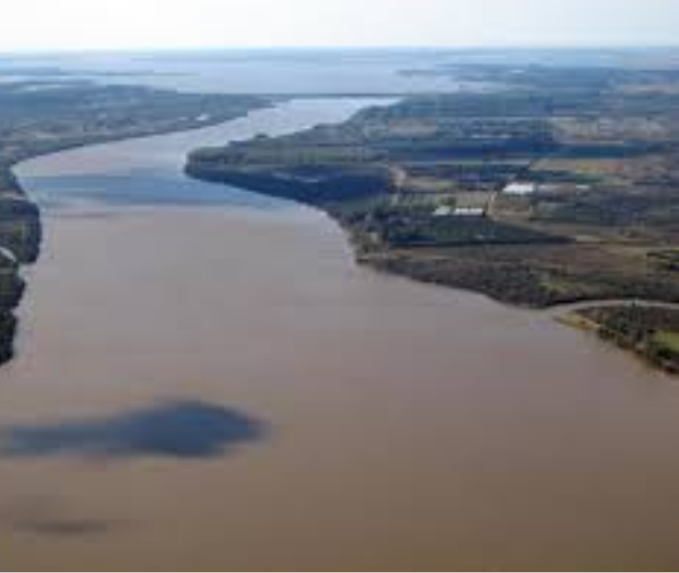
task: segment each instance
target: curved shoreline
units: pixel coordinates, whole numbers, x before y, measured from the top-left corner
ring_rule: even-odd
[[[407,278],[419,283],[464,291],[485,296],[497,303],[511,307],[546,313],[557,314],[598,306],[612,306],[636,303],[643,306],[654,306],[679,310],[679,302],[674,302],[633,298],[613,298],[607,299],[595,298],[589,299],[581,297],[571,301],[548,303],[543,305],[517,302],[500,298],[481,288],[466,287],[424,277],[405,268],[396,268],[382,252],[372,250],[361,235],[342,215],[341,210],[320,202],[306,201],[296,196],[291,197],[285,192],[275,188],[282,183],[272,176],[269,184],[265,183],[262,185],[271,189],[263,189],[255,184],[245,186],[247,179],[222,173],[213,175],[192,167],[190,157],[185,169],[186,175],[200,181],[246,188],[251,192],[271,197],[287,199],[305,206],[317,209],[325,214],[343,230],[348,242],[351,246],[357,264],[366,266],[376,271]],[[258,176],[251,181],[260,183],[268,181],[265,176]],[[289,185],[295,185],[291,181]]]
[[[555,316],[556,317],[565,313],[576,312],[596,307],[601,308],[607,308],[621,306],[637,306],[641,307],[666,309],[679,311],[679,303],[675,303],[640,299],[591,299],[593,300],[572,303],[558,304],[547,308],[544,312]]]
[[[551,315],[555,320],[567,326],[595,334],[602,340],[636,356],[650,366],[672,375],[679,375],[679,348],[677,344],[679,337],[679,304],[629,299],[620,299],[570,305]]]
[[[365,265],[380,272],[408,278],[416,282],[484,295],[497,303],[517,308],[546,313],[555,318],[562,320],[565,314],[595,307],[607,307],[634,304],[679,310],[679,303],[667,303],[660,301],[643,301],[636,299],[584,300],[568,303],[559,303],[542,308],[528,305],[522,305],[500,300],[483,291],[432,281],[390,268],[382,264],[379,255],[364,250],[359,236],[354,232],[350,225],[345,224],[341,216],[322,205],[316,205],[300,201],[296,201],[301,205],[314,207],[325,213],[344,230],[347,240],[351,246],[356,264]],[[104,138],[88,144],[66,145],[61,149],[27,158],[13,165],[12,172],[16,179],[18,188],[22,190],[28,201],[29,196],[23,187],[14,169],[28,162],[73,150],[129,141],[134,141],[151,137],[189,133],[216,127],[248,116],[247,114],[222,121],[200,122],[187,129],[169,130],[162,129],[154,132],[147,132],[138,136],[118,138]],[[254,190],[252,191],[264,196],[276,196],[273,194]],[[187,175],[197,179],[201,178],[187,170]]]
[[[136,208],[111,205],[112,217],[74,216],[66,193],[61,213],[43,209],[47,232],[43,253],[20,313],[24,330],[18,341],[18,359],[2,374],[4,427],[48,427],[108,420],[177,397],[233,408],[269,425],[270,434],[229,454],[201,460],[162,460],[141,452],[133,459],[111,459],[104,472],[76,455],[3,457],[3,473],[9,476],[0,503],[12,509],[36,492],[59,500],[46,517],[71,523],[83,519],[144,526],[103,529],[96,537],[73,535],[56,557],[50,552],[61,539],[35,534],[8,520],[0,524],[9,566],[40,569],[43,559],[77,571],[103,562],[114,569],[161,569],[201,556],[205,568],[265,568],[277,560],[293,570],[318,562],[299,563],[309,550],[336,568],[360,569],[367,559],[388,569],[425,555],[431,568],[484,567],[484,547],[500,547],[510,562],[536,567],[545,562],[533,550],[549,514],[567,516],[548,537],[556,540],[549,562],[577,568],[588,564],[568,556],[596,548],[597,563],[649,565],[676,562],[669,521],[644,525],[649,509],[664,517],[673,491],[674,443],[666,438],[679,426],[673,407],[679,387],[619,351],[608,351],[595,339],[567,329],[536,312],[510,308],[481,297],[358,269],[339,227],[327,218],[292,206],[287,212],[223,208]],[[181,183],[187,193],[230,193],[229,189],[198,184],[181,176],[181,149],[204,135],[172,139],[170,154],[158,153],[159,140],[68,154],[20,173],[34,196],[48,201],[86,161],[93,192],[103,186],[112,194],[146,188],[157,167],[170,185]],[[115,178],[129,160],[149,166],[121,185]],[[616,510],[620,499],[638,499],[644,503],[631,509],[622,525]],[[663,478],[647,497],[640,486],[649,470]],[[364,543],[395,520],[412,526]],[[621,488],[603,506],[601,494],[612,483]],[[621,463],[635,472],[627,482],[616,479]],[[309,500],[309,480],[317,512],[299,512]],[[465,535],[459,547],[450,543],[450,531]],[[290,480],[290,475],[306,475],[308,481]],[[528,489],[525,479],[542,476]]]
[[[26,283],[22,275],[23,268],[33,266],[39,259],[43,237],[42,215],[39,203],[31,198],[30,189],[26,188],[16,170],[27,163],[66,152],[98,146],[160,136],[192,132],[217,127],[245,117],[252,112],[262,108],[253,107],[244,114],[233,116],[229,114],[211,116],[207,119],[192,118],[182,125],[167,126],[156,130],[145,129],[134,135],[93,137],[90,141],[83,142],[58,144],[52,149],[23,157],[7,166],[6,171],[11,185],[7,192],[16,194],[1,196],[0,201],[12,201],[24,205],[25,209],[20,210],[18,216],[26,219],[26,230],[22,235],[22,239],[26,243],[20,247],[26,253],[18,257],[16,263],[10,262],[12,275],[9,279],[10,284],[15,284],[9,294],[3,293],[5,299],[10,301],[0,309],[0,369],[15,357],[14,343],[20,323],[16,313],[25,295]],[[7,280],[8,270],[4,271]]]
[[[679,313],[679,303],[638,299],[634,298],[580,299],[576,301],[539,305],[512,301],[484,288],[476,288],[472,285],[436,280],[436,276],[431,276],[417,272],[417,268],[399,263],[398,253],[395,257],[386,252],[373,249],[371,240],[346,217],[341,207],[335,207],[322,201],[305,201],[293,182],[282,182],[274,176],[268,178],[264,176],[253,178],[249,186],[247,177],[243,178],[236,176],[231,181],[229,173],[206,174],[191,166],[191,156],[184,172],[190,177],[211,182],[256,188],[257,181],[264,181],[264,191],[253,188],[253,192],[257,192],[276,197],[283,197],[320,210],[330,217],[342,230],[352,250],[356,264],[363,265],[380,272],[407,278],[416,282],[484,295],[498,304],[544,313],[564,325],[595,332],[602,338],[614,338],[613,333],[604,323],[598,323],[585,317],[583,313],[588,310],[636,306],[642,309],[665,309]],[[645,358],[648,363],[654,367],[675,375],[679,369],[673,356],[674,350],[667,348],[669,358],[661,360],[650,358],[651,354],[648,350],[653,343],[652,331],[646,331],[643,348],[641,344],[631,347],[616,336],[618,346]]]

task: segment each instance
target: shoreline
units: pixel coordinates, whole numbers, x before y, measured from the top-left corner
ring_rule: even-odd
[[[5,222],[9,224],[19,224],[25,219],[25,229],[21,234],[28,254],[10,261],[2,252],[0,270],[0,286],[11,285],[8,293],[6,288],[1,288],[0,309],[0,369],[14,359],[15,353],[14,343],[20,322],[16,312],[22,302],[27,286],[22,274],[23,268],[33,266],[40,257],[43,234],[42,214],[39,204],[31,198],[30,189],[25,188],[16,172],[17,168],[25,163],[65,152],[101,145],[130,141],[152,137],[197,131],[215,127],[245,117],[253,111],[271,106],[274,102],[269,102],[261,107],[255,107],[242,114],[233,117],[228,114],[212,116],[206,120],[195,117],[182,124],[167,126],[157,129],[145,129],[134,135],[126,134],[120,137],[110,135],[95,137],[88,141],[58,143],[51,149],[33,154],[27,153],[7,165],[0,167],[8,184],[0,198],[0,206],[10,201],[23,207],[16,217],[6,217]]]
[[[555,318],[559,323],[595,335],[604,342],[635,356],[650,367],[674,376],[679,374],[679,305],[665,305],[641,301],[624,302],[584,306],[569,311]]]
[[[285,199],[318,210],[330,218],[332,222],[340,227],[352,249],[356,264],[370,268],[376,271],[409,279],[419,283],[464,291],[488,297],[496,303],[510,307],[539,312],[559,313],[594,306],[610,306],[624,304],[638,304],[642,306],[654,306],[679,310],[679,302],[636,298],[622,298],[613,296],[609,298],[578,296],[561,301],[534,304],[529,301],[514,301],[495,296],[490,292],[481,288],[472,288],[426,278],[418,274],[388,264],[390,253],[386,250],[371,249],[370,245],[359,229],[352,225],[342,213],[342,209],[322,202],[306,201],[297,197],[288,197],[283,193],[268,191],[254,185],[246,187],[240,177],[230,178],[228,174],[223,172],[217,177],[213,177],[209,174],[203,174],[191,167],[189,159],[184,171],[187,176],[196,180],[246,189],[250,192],[270,197]],[[275,185],[275,177],[270,179]]]
[[[424,284],[456,289],[486,296],[497,303],[516,308],[549,313],[560,322],[573,326],[566,316],[582,309],[638,304],[642,306],[679,309],[679,303],[648,300],[612,298],[608,299],[579,297],[569,300],[539,304],[517,300],[506,299],[487,289],[442,281],[410,267],[399,259],[399,252],[391,253],[386,249],[374,248],[358,228],[347,219],[341,205],[336,206],[294,198],[299,204],[318,209],[325,214],[342,229],[352,249],[355,263],[382,273],[406,278]],[[27,203],[39,211],[39,206],[30,199],[29,190],[24,189],[15,171],[18,166],[26,162],[71,150],[112,143],[118,143],[159,136],[193,132],[214,127],[239,119],[260,108],[256,108],[236,117],[212,117],[208,120],[193,118],[184,125],[168,127],[156,130],[148,129],[137,135],[118,137],[105,136],[88,142],[58,146],[50,151],[27,156],[15,162],[7,169],[14,183],[15,192]],[[188,164],[184,171],[187,176],[198,180],[229,184],[228,175],[217,180],[192,172]],[[16,302],[9,310],[12,319],[8,322],[12,327],[11,341],[13,341],[17,320],[14,312],[20,303],[22,296],[18,296]],[[265,196],[280,197],[285,195],[255,189],[253,184],[252,191]],[[11,350],[4,360],[0,351],[0,366],[13,357]],[[248,186],[234,182],[236,186],[248,189]],[[271,101],[265,107],[270,107],[277,102]],[[334,96],[327,96],[328,99],[338,99]],[[597,330],[590,325],[589,330]],[[291,97],[286,100],[300,99]],[[20,273],[21,264],[16,272]]]
[[[660,300],[647,300],[636,298],[620,298],[612,297],[608,299],[579,297],[575,299],[539,305],[518,301],[505,300],[482,288],[474,288],[431,279],[416,272],[409,272],[407,267],[394,266],[387,250],[371,250],[369,241],[343,215],[341,209],[335,209],[331,206],[293,198],[296,203],[319,210],[341,229],[352,251],[354,263],[377,272],[408,279],[421,284],[458,290],[485,296],[497,304],[513,308],[548,314],[556,321],[565,326],[596,334],[603,340],[613,340],[613,335],[605,336],[607,331],[604,325],[585,317],[584,312],[620,308],[659,309],[679,313],[679,304]],[[679,375],[679,369],[666,362],[651,359],[638,348],[618,343],[619,348],[635,355],[646,362],[649,366],[671,375]],[[191,170],[188,163],[184,173],[189,177],[218,184],[241,186],[234,181],[229,184],[228,175],[217,180],[202,177]],[[282,195],[250,188],[252,192],[280,198]]]

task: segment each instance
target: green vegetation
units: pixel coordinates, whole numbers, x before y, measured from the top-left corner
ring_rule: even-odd
[[[673,272],[679,272],[679,249],[660,249],[662,250],[652,251],[648,253],[649,260],[663,270]]]
[[[190,155],[188,174],[314,205],[331,213],[350,233],[361,262],[420,280],[474,290],[510,303],[538,307],[583,300],[630,298],[679,301],[678,257],[667,245],[679,244],[679,75],[676,71],[606,68],[566,68],[468,65],[426,73],[459,74],[459,79],[496,85],[497,90],[409,97],[394,105],[366,109],[340,126],[319,126],[303,133],[277,138],[262,137],[220,149],[199,150]],[[526,183],[528,193],[508,193],[504,190],[514,183]]]
[[[603,339],[612,341],[622,348],[636,352],[651,364],[671,373],[679,373],[679,309],[636,305],[626,305],[624,306],[597,307],[579,311],[580,315],[595,325],[599,334]]]
[[[654,339],[654,343],[659,346],[666,348],[670,352],[679,357],[679,331],[659,331],[655,333]]]
[[[88,83],[71,81],[61,83],[33,81],[2,84],[0,88],[0,208],[0,365],[11,358],[16,319],[13,313],[22,296],[24,285],[19,275],[19,265],[33,263],[38,257],[42,235],[39,209],[26,196],[11,171],[12,166],[27,158],[81,145],[198,127],[238,117],[255,108],[269,105],[268,101],[260,98],[243,96],[201,95],[123,86],[100,86]]]
[[[458,247],[482,244],[486,245],[535,244],[561,244],[568,241],[564,238],[521,227],[510,225],[481,216],[469,216],[461,217],[452,224],[449,216],[433,216],[431,210],[421,206],[390,206],[382,204],[368,211],[344,215],[339,207],[330,208],[352,228],[360,228],[363,233],[373,235],[378,243],[394,249],[406,249]]]
[[[17,321],[12,311],[19,302],[24,290],[24,283],[18,272],[18,266],[10,253],[4,250],[0,250],[0,364],[4,363],[12,357],[13,350],[12,346],[14,337],[16,330]]]

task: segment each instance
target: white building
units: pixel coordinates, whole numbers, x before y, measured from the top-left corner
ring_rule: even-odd
[[[483,217],[485,214],[485,209],[482,207],[459,207],[454,210],[454,216],[465,217]]]
[[[453,214],[453,211],[452,207],[445,205],[444,205],[437,207],[433,214],[434,217],[444,217],[449,216]]]
[[[14,253],[9,249],[4,247],[0,247],[0,262],[2,263],[0,266],[4,267],[6,266],[15,267],[18,265],[18,261]]]
[[[503,191],[505,194],[516,195],[529,195],[535,193],[537,189],[537,185],[535,183],[527,182],[513,182],[506,186]]]

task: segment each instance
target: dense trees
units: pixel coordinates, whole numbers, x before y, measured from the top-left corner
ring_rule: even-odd
[[[638,353],[651,363],[671,372],[679,373],[679,310],[674,309],[637,305],[632,304],[619,306],[594,308],[581,311],[582,315],[598,325],[598,331],[601,337],[611,341],[623,348],[630,349]]]

